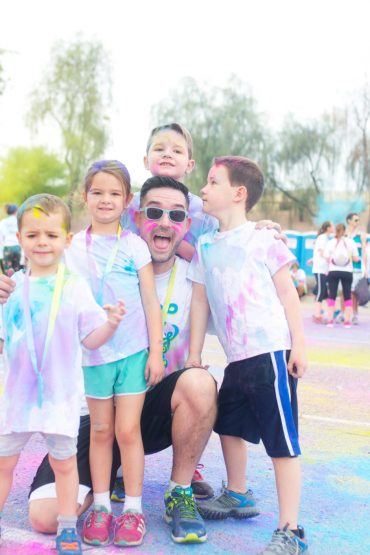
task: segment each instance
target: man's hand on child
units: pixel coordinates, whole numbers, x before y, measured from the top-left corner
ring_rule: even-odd
[[[125,304],[123,300],[118,300],[117,305],[107,304],[103,306],[104,310],[107,312],[108,322],[112,327],[117,328],[124,316],[126,312],[125,308]]]
[[[148,382],[148,386],[153,386],[159,383],[163,379],[164,375],[164,365],[162,355],[162,353],[149,353],[149,354],[145,370],[145,378]]]
[[[307,360],[303,350],[302,349],[296,350],[292,348],[287,366],[288,372],[291,375],[295,378],[299,378],[303,377],[304,373],[306,372],[307,366]]]
[[[0,304],[5,304],[7,301],[11,293],[14,291],[15,287],[15,282],[12,280],[7,276],[3,274],[1,275],[0,276]]]

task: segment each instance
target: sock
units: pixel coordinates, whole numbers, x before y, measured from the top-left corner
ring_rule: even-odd
[[[170,491],[176,487],[180,487],[184,489],[191,487],[191,485],[190,483],[185,485],[177,483],[172,480],[170,480],[169,484],[168,491]]]
[[[57,535],[59,535],[62,531],[62,530],[67,528],[76,530],[77,516],[68,516],[58,515],[57,519],[58,523]]]
[[[127,496],[126,494],[123,509],[123,513],[127,511],[132,512],[142,513],[142,496],[136,496],[138,497],[131,496]]]
[[[93,495],[94,499],[94,508],[96,509],[100,507],[104,508],[108,513],[112,512],[110,498],[110,493],[108,490],[107,492],[99,493],[95,493],[95,491]]]

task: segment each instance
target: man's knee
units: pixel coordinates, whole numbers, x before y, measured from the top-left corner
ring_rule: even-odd
[[[49,499],[37,499],[29,502],[29,520],[34,530],[41,533],[50,534],[56,533],[57,529],[57,502],[56,498],[51,498]]]
[[[195,410],[207,413],[213,408],[216,410],[217,393],[217,388],[215,380],[209,372],[201,368],[191,368],[181,375],[177,382],[173,396],[173,409],[181,402],[186,402],[192,405]]]

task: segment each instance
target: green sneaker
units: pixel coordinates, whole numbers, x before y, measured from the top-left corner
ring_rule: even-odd
[[[304,530],[301,526],[298,526],[298,530],[299,536],[288,529],[288,523],[284,528],[275,530],[273,534],[270,542],[263,551],[260,552],[259,555],[296,555],[303,554],[308,555],[308,545],[305,537]]]
[[[256,506],[256,502],[252,491],[248,490],[245,494],[240,494],[227,489],[223,483],[220,495],[208,501],[205,501],[198,504],[198,508],[202,518],[215,520],[224,519],[231,517],[242,519],[254,517],[260,514]]]
[[[202,543],[207,540],[207,536],[203,520],[199,513],[196,505],[191,487],[184,489],[178,486],[170,491],[167,491],[164,498],[166,511],[164,517],[165,521],[171,526],[171,537],[175,543]]]

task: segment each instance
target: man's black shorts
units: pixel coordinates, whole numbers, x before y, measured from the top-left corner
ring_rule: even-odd
[[[145,454],[155,453],[165,449],[172,444],[171,428],[172,426],[171,399],[178,379],[185,370],[179,370],[168,375],[152,389],[147,392],[141,418],[141,428]],[[77,447],[77,461],[79,476],[79,483],[90,488],[92,487],[89,463],[90,423],[90,416],[81,416]],[[48,456],[45,456],[38,469],[31,485],[29,495],[38,488],[47,484],[55,482],[54,474],[49,463]],[[120,454],[118,446],[115,440],[113,448],[113,458],[110,489],[112,490],[116,474],[120,464]]]
[[[300,454],[298,434],[297,380],[287,373],[287,360],[289,353],[285,351],[276,352],[263,354],[229,364],[225,370],[223,382],[220,389],[218,400],[218,415],[214,429],[218,434],[242,438],[249,442],[257,444],[262,438],[266,451],[270,457],[293,457]]]

